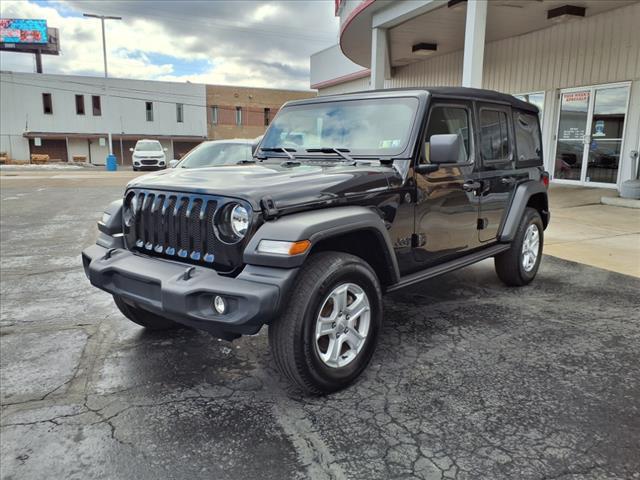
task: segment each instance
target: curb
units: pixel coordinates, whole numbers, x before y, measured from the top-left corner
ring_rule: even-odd
[[[618,197],[601,197],[601,203],[605,205],[638,209],[640,209],[640,200],[636,199],[630,199]]]

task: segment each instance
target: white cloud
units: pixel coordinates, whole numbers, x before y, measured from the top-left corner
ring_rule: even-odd
[[[25,1],[1,0],[0,15],[6,18],[46,18],[49,25],[60,29],[61,55],[43,57],[44,72],[70,74],[103,75],[102,43],[99,20],[67,15],[88,12],[123,16],[123,21],[107,20],[107,39],[109,75],[115,77],[199,82],[285,88],[308,88],[308,58],[311,53],[331,44],[335,39],[337,21],[332,14],[332,2],[154,2],[152,9],[149,2],[88,2],[73,0],[46,5]],[[29,55],[2,53],[0,57],[2,69],[33,71],[33,58]],[[200,68],[197,74],[184,68],[184,61],[197,62]]]

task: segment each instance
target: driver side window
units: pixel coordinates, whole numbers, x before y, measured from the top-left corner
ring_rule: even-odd
[[[429,155],[430,151],[429,149],[430,141],[432,135],[447,134],[457,134],[460,138],[460,149],[457,163],[469,163],[470,144],[469,133],[469,114],[467,109],[463,107],[443,106],[434,106],[431,111],[425,139],[424,150],[424,156],[421,160],[422,163],[430,163]]]

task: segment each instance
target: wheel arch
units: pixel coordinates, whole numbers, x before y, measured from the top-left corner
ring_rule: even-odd
[[[264,223],[250,240],[244,252],[244,262],[247,264],[286,268],[300,267],[309,255],[322,251],[340,251],[358,256],[369,263],[385,286],[399,281],[399,272],[396,257],[384,222],[378,213],[370,208],[359,206],[350,206],[346,207],[336,207],[294,214]],[[269,240],[295,241],[306,240],[311,241],[311,248],[302,254],[291,256],[268,254],[258,252],[258,245],[262,239]]]
[[[548,225],[550,217],[548,205],[548,200],[547,189],[541,182],[530,180],[517,186],[515,191],[511,198],[510,204],[499,230],[498,239],[503,242],[511,242],[515,236],[523,214],[527,207],[535,208],[540,214],[542,218],[544,229]]]

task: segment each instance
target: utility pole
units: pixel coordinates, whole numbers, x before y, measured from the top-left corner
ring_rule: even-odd
[[[105,80],[104,84],[105,96],[105,104],[109,103],[109,98],[107,78],[108,78],[107,55],[106,45],[105,26],[105,20],[122,20],[122,17],[101,15],[85,13],[82,16],[92,18],[97,18],[101,20],[103,53],[104,69],[104,76]],[[111,130],[108,126],[109,121],[105,111],[105,116],[107,123],[108,135],[108,143],[109,155],[113,155],[112,140],[112,135]]]

